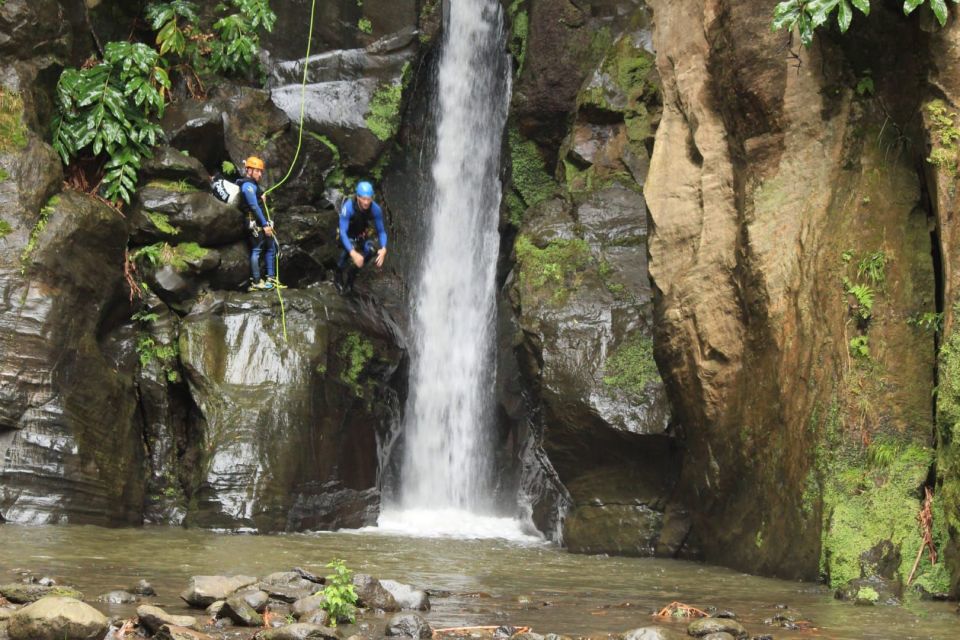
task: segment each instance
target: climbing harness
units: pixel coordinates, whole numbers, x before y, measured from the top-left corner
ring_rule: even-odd
[[[265,191],[264,196],[268,195],[286,182],[292,174],[302,148],[305,112],[305,98],[313,30],[315,18],[316,0],[312,0],[307,43],[301,87],[301,97],[298,140],[295,153],[287,172],[279,182]],[[281,286],[274,286],[280,303],[284,342],[287,343],[287,332],[284,303],[281,292]],[[280,276],[279,265],[281,253],[281,247],[275,229],[272,236],[277,249],[275,260],[275,274],[276,282],[280,283]],[[273,225],[268,203],[264,199],[264,211],[268,221]]]

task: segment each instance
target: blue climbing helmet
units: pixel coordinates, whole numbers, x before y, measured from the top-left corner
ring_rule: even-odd
[[[370,182],[366,181],[362,181],[357,184],[356,192],[357,196],[361,197],[365,197],[372,198],[374,195],[374,190],[373,186]]]

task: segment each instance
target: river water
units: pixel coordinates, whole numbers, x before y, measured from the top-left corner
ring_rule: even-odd
[[[725,569],[681,561],[573,555],[546,543],[401,537],[374,532],[362,533],[295,534],[275,536],[224,535],[208,531],[173,528],[111,529],[83,526],[29,527],[2,525],[0,529],[0,582],[18,579],[18,569],[54,576],[79,587],[90,600],[109,590],[129,587],[144,577],[154,584],[159,596],[150,599],[176,613],[189,612],[177,596],[191,575],[212,574],[262,575],[298,566],[324,575],[324,564],[334,557],[344,558],[350,568],[419,587],[453,592],[445,597],[432,597],[433,609],[426,616],[434,627],[503,624],[531,626],[538,633],[554,632],[583,636],[601,636],[655,623],[649,612],[676,599],[701,608],[713,606],[734,611],[752,635],[771,634],[777,638],[958,638],[958,622],[954,603],[912,601],[901,607],[862,607],[834,600],[823,586],[755,577]],[[762,621],[775,613],[777,603],[798,610],[817,627],[817,631],[788,631],[765,626]],[[131,615],[134,608],[99,605],[109,615]],[[686,628],[683,623],[672,623],[679,632]]]

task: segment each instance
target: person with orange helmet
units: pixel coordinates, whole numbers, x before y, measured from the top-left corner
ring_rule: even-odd
[[[251,236],[251,253],[250,258],[251,284],[248,290],[269,290],[280,285],[275,276],[276,239],[273,232],[273,225],[264,213],[261,203],[264,197],[264,193],[259,184],[265,169],[265,162],[260,157],[252,156],[245,160],[245,176],[236,182],[241,188],[241,199],[240,208],[247,214]],[[261,277],[260,260],[262,255],[265,263],[266,281]]]

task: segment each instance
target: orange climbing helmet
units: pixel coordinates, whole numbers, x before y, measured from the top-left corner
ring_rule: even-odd
[[[255,156],[249,156],[245,161],[245,167],[250,168],[262,170],[266,169],[264,161],[260,158]]]

